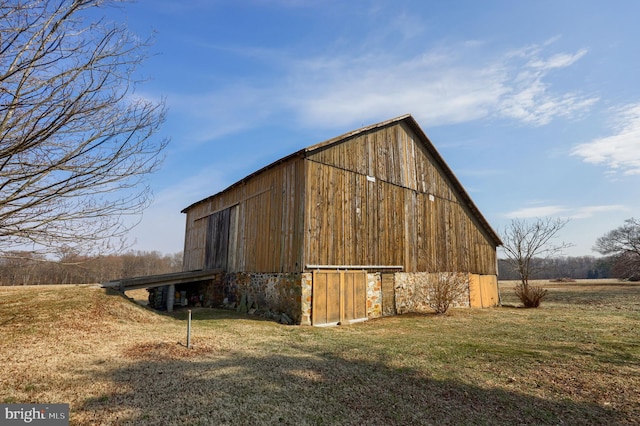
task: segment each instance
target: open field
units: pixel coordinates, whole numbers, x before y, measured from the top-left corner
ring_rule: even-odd
[[[411,315],[386,318],[342,327],[326,328],[286,326],[233,312],[195,308],[191,350],[184,347],[186,336],[185,310],[171,316],[154,313],[118,295],[93,286],[0,287],[0,402],[71,403],[71,424],[297,424],[439,424],[640,424],[640,284],[597,281],[586,283],[543,283],[552,293],[541,309],[528,310],[512,307],[489,309],[455,309],[447,316]],[[514,283],[501,283],[503,303],[516,304],[510,290]]]

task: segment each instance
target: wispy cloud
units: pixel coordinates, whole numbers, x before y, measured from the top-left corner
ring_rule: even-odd
[[[590,218],[599,214],[605,213],[620,212],[629,210],[628,208],[622,205],[601,205],[597,206],[590,206],[582,207],[572,210],[570,218],[575,219],[583,219]]]
[[[184,133],[179,135],[183,143],[201,143],[243,130],[261,123],[274,113],[268,106],[269,100],[274,95],[271,88],[257,88],[240,84],[236,84],[216,91],[194,94],[170,94],[167,98],[169,110],[168,119],[177,122],[184,129]]]
[[[512,95],[505,97],[499,107],[500,111],[504,116],[518,120],[531,125],[540,126],[548,124],[555,118],[560,117],[569,118],[588,109],[598,101],[598,97],[587,97],[571,93],[553,96],[549,94],[549,85],[542,82],[539,76],[530,80],[517,85]]]
[[[509,212],[504,215],[507,219],[523,219],[549,217],[561,217],[573,219],[584,219],[592,217],[599,214],[606,213],[624,211],[629,209],[622,205],[604,205],[573,207],[569,207],[558,205],[548,205],[546,206],[527,207]]]
[[[571,152],[573,156],[581,157],[585,162],[605,165],[613,175],[620,171],[625,175],[635,175],[640,174],[640,103],[627,105],[614,110],[611,128],[614,133],[610,136],[598,138],[586,143],[575,146]]]
[[[446,49],[433,50],[405,60],[386,54],[370,54],[358,57],[348,55],[302,61],[295,64],[294,71],[290,76],[290,103],[305,123],[325,126],[331,123],[345,125],[355,120],[383,118],[410,111],[429,126],[463,122],[486,118],[506,117],[531,125],[545,125],[557,117],[570,118],[588,109],[597,101],[597,97],[574,93],[557,93],[545,79],[550,71],[571,66],[588,52],[583,49],[575,53],[556,54],[546,58],[541,47],[523,49],[517,54],[509,52],[495,60],[484,62],[480,60],[471,63],[465,59],[465,53],[477,53],[478,43],[468,43]]]
[[[506,213],[505,216],[510,219],[516,219],[514,218],[525,219],[529,218],[546,217],[563,215],[567,210],[565,207],[552,205],[552,206],[527,207]]]
[[[441,58],[422,56],[399,62],[396,58],[381,56],[369,56],[360,58],[343,57],[338,60],[319,61],[332,66],[316,70],[314,65],[300,64],[296,73],[292,78],[292,96],[287,101],[298,113],[301,120],[306,124],[324,126],[336,125],[343,126],[364,120],[371,121],[410,112],[429,125],[448,124],[474,120],[487,115],[489,105],[494,104],[505,91],[491,69],[478,70],[474,73],[456,64],[449,63],[441,68]],[[314,84],[308,84],[309,75],[313,75]]]
[[[229,179],[225,174],[226,170],[217,165],[212,166],[201,169],[195,174],[187,176],[165,187],[154,196],[154,202],[150,209],[160,208],[165,210],[168,205],[173,206],[172,210],[178,212],[195,201],[216,193],[220,191],[230,184]]]
[[[587,110],[598,101],[598,97],[571,92],[563,93],[557,93],[545,79],[552,70],[557,70],[571,66],[587,53],[587,49],[581,49],[575,53],[566,53],[554,54],[545,59],[543,46],[530,46],[508,53],[506,57],[511,59],[505,62],[511,69],[511,73],[506,74],[504,85],[509,88],[509,93],[500,99],[498,110],[503,116],[515,119],[530,125],[539,126],[548,124],[555,118],[560,117],[571,118]]]
[[[574,54],[562,53],[553,55],[547,59],[537,58],[532,59],[527,65],[531,68],[543,70],[549,70],[559,68],[564,68],[570,66],[581,58],[588,53],[586,49],[581,49]]]
[[[482,119],[509,119],[535,126],[544,125],[559,117],[572,118],[589,109],[599,99],[585,94],[558,92],[547,79],[549,72],[572,66],[588,52],[584,49],[571,53],[545,53],[548,46],[532,46],[484,60],[484,43],[475,40],[431,49],[406,57],[398,57],[388,50],[337,51],[327,55],[306,56],[298,53],[284,53],[280,50],[269,53],[262,49],[255,60],[269,62],[264,65],[273,73],[274,68],[281,71],[270,80],[237,80],[222,88],[191,96],[169,96],[171,111],[178,110],[186,122],[199,123],[190,129],[191,137],[200,140],[211,139],[252,126],[261,125],[275,116],[287,116],[308,127],[341,128],[366,124],[410,112],[428,127],[466,122]]]

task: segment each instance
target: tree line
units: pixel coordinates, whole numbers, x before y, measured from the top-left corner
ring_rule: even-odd
[[[539,279],[559,279],[563,278],[580,279],[627,278],[619,270],[616,264],[616,259],[612,257],[603,257],[585,256],[569,257],[561,256],[552,258],[544,258],[540,257],[531,259],[533,273],[529,278],[534,280]],[[521,276],[512,266],[507,259],[498,259],[499,280],[520,280]]]
[[[116,254],[100,256],[83,255],[70,251],[60,253],[55,261],[48,259],[43,255],[38,253],[21,251],[6,253],[0,260],[0,286],[21,285],[72,284],[101,283],[121,278],[152,275],[165,273],[178,272],[182,270],[182,253],[168,254],[163,254],[157,251],[130,251],[123,254]]]
[[[593,249],[605,257],[599,258],[589,256],[577,257],[560,257],[561,251],[572,245],[567,243],[558,243],[551,241],[569,220],[557,218],[543,218],[532,222],[516,219],[501,233],[506,258],[499,261],[500,279],[520,280],[526,288],[530,279],[572,278],[576,279],[603,278],[616,278],[640,281],[640,220],[633,218],[625,220],[624,224],[608,232],[597,239]]]
[[[125,253],[101,256],[82,255],[71,252],[60,254],[58,259],[54,260],[47,259],[44,255],[30,252],[18,252],[8,253],[7,257],[0,258],[0,286],[21,285],[74,284],[100,283],[121,278],[180,272],[182,268],[182,253],[164,254],[157,251],[130,251]],[[584,279],[611,278],[625,278],[616,267],[616,258],[608,257],[580,256],[576,257],[536,258],[531,260],[535,267],[535,271],[531,279],[556,279],[561,278]],[[517,280],[521,277],[508,263],[505,258],[498,261],[499,276],[500,280]]]

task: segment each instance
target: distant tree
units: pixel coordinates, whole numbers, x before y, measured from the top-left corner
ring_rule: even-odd
[[[23,251],[12,251],[6,253],[0,260],[0,285],[21,285],[40,284],[42,280],[40,268],[47,263],[43,255],[31,252]]]
[[[42,254],[24,251],[8,252],[0,259],[0,286],[17,285],[66,284],[100,283],[121,278],[154,274],[161,274],[181,271],[182,264],[177,264],[175,259],[182,258],[182,253],[164,255],[158,252],[130,251],[123,254],[114,254],[95,256],[89,256],[78,253],[74,248],[62,248],[57,255],[57,259],[48,258]]]
[[[108,0],[16,0],[0,3],[0,254],[16,248],[45,249],[60,246],[83,246],[83,252],[101,246],[97,243],[123,236],[128,230],[124,216],[139,214],[148,203],[150,194],[143,178],[158,168],[166,141],[151,138],[164,120],[164,102],[153,102],[134,95],[136,67],[143,61],[148,43],[130,34],[124,26],[89,20],[90,11],[113,2]]]
[[[629,253],[625,253],[617,256],[615,256],[611,271],[612,277],[634,281],[640,281],[640,263],[637,257]]]
[[[183,252],[178,252],[171,255],[170,262],[170,266],[172,270],[172,271],[177,272],[182,271],[183,261]]]
[[[547,295],[547,291],[539,287],[530,286],[529,280],[543,262],[532,262],[536,257],[548,259],[559,254],[566,248],[572,245],[565,243],[553,244],[552,240],[561,229],[567,224],[569,220],[547,218],[538,219],[531,223],[523,220],[515,219],[504,230],[501,234],[504,252],[507,257],[507,262],[517,273],[521,282],[515,289],[517,295],[525,307],[538,307]]]
[[[604,255],[614,256],[614,263],[612,269],[617,277],[638,280],[640,279],[640,220],[631,218],[626,220],[624,224],[600,237],[596,241],[594,249]]]
[[[597,273],[598,271],[599,278],[607,278],[612,277],[611,272],[613,261],[611,256],[607,257],[599,258],[596,263]]]
[[[597,258],[593,256],[588,256],[570,257],[561,256],[548,259],[535,257],[531,261],[533,271],[529,279],[540,279],[569,278],[580,279],[608,278],[610,275],[611,267],[613,262],[611,257],[605,257]],[[499,259],[498,264],[501,280],[521,280],[517,272],[506,259]]]

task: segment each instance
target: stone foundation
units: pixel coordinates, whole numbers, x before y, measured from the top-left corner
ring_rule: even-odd
[[[375,318],[382,317],[382,292],[381,273],[367,273],[367,318]]]
[[[281,322],[305,325],[312,325],[313,272],[295,273],[246,273],[224,273],[215,280],[200,284],[200,293],[205,295],[205,306],[224,307],[250,313],[264,314],[272,318],[282,317],[286,319]],[[394,273],[395,311],[398,314],[413,312],[433,312],[429,305],[430,295],[429,281],[438,278],[442,273],[429,273],[425,272],[411,273]],[[378,272],[367,273],[366,302],[367,318],[383,317],[382,273]],[[454,302],[453,307],[470,307],[469,274],[459,273],[466,281],[466,291]]]
[[[430,280],[436,279],[440,278],[441,273],[415,272],[417,273],[395,273],[395,297],[397,314],[412,313],[420,313],[433,312],[433,309],[429,306],[429,302],[432,296],[430,288]],[[466,291],[453,303],[452,307],[470,307],[469,286],[469,273],[457,273],[466,280]]]
[[[223,280],[223,292],[224,296],[223,303],[227,308],[235,307],[239,310],[248,312],[254,309],[261,311],[272,311],[278,314],[285,314],[296,324],[300,324],[302,317],[302,300],[301,273],[271,273],[267,274],[259,273],[225,273]]]
[[[300,325],[311,325],[312,305],[312,293],[313,273],[309,272],[301,273],[301,316]]]

